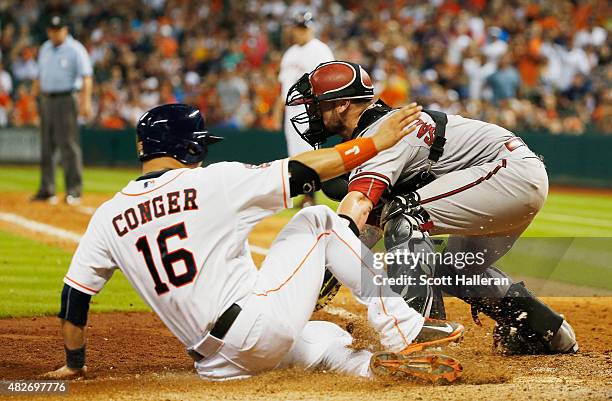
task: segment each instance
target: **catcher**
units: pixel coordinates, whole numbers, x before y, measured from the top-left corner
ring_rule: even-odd
[[[431,261],[426,258],[414,258],[408,262],[390,261],[387,265],[389,277],[407,276],[417,278],[453,278],[438,285],[400,285],[391,287],[403,296],[407,303],[425,316],[445,317],[442,291],[470,303],[476,323],[480,311],[496,321],[495,339],[509,353],[572,353],[578,350],[574,332],[567,321],[537,298],[520,282],[515,282],[492,265],[507,252],[542,207],[547,197],[548,179],[544,164],[519,137],[497,125],[425,109],[413,126],[415,130],[394,146],[352,170],[349,176],[324,183],[322,189],[329,196],[341,201],[337,211],[354,219],[364,243],[371,247],[383,236],[387,252],[434,253],[434,244],[429,235],[450,234],[442,257]],[[374,102],[373,85],[368,73],[359,65],[342,61],[331,61],[320,65],[295,83],[287,97],[287,105],[306,105],[306,111],[292,119],[293,126],[303,138],[316,149],[331,136],[338,135],[345,141],[372,136],[396,112],[381,101]],[[319,304],[323,304],[338,290],[333,276],[328,271]],[[458,258],[468,252],[482,256],[467,262]],[[483,282],[493,282],[493,285],[478,285]],[[460,275],[470,280],[456,280]],[[462,260],[460,265],[452,261]]]

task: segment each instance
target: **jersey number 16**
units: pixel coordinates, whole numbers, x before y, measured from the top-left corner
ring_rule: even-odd
[[[196,275],[197,269],[194,258],[192,253],[184,248],[169,252],[167,246],[167,240],[173,236],[177,236],[182,240],[187,238],[187,234],[184,222],[166,228],[161,230],[157,237],[157,242],[163,265],[170,283],[176,287],[179,287],[192,282]],[[159,296],[169,291],[168,285],[162,281],[154,262],[150,245],[146,236],[141,236],[136,243],[136,247],[143,255],[145,262],[155,284],[155,291]],[[186,265],[186,270],[184,273],[177,275],[174,269],[174,264],[181,261]]]

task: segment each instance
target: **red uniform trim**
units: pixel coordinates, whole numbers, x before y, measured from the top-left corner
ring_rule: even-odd
[[[489,179],[498,172],[501,168],[505,168],[507,165],[507,159],[502,159],[500,164],[498,165],[491,171],[485,176],[481,177],[474,181],[463,186],[448,192],[428,198],[421,200],[420,203],[422,205],[428,203],[451,196],[464,191],[473,187]]]
[[[360,192],[365,196],[375,205],[377,204],[380,198],[388,186],[386,182],[376,178],[372,177],[364,177],[356,179],[350,182],[348,190],[349,192],[354,191]]]
[[[362,172],[357,174],[351,178],[350,182],[352,182],[359,178],[366,176],[371,176],[371,179],[372,178],[376,177],[382,181],[388,186],[391,184],[391,180],[386,176],[382,174],[374,172]]]
[[[430,232],[431,230],[434,226],[434,224],[432,220],[428,220],[428,221],[420,225],[421,230],[425,231]]]

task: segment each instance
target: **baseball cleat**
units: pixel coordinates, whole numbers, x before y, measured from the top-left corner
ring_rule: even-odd
[[[421,331],[411,344],[401,351],[402,354],[406,355],[418,352],[428,348],[444,346],[454,342],[459,342],[462,338],[465,329],[462,324],[448,321],[426,318],[423,327]]]
[[[65,203],[70,206],[76,206],[80,205],[81,201],[81,200],[80,196],[71,195],[67,195],[65,198]]]
[[[550,341],[547,345],[547,351],[552,354],[560,354],[564,353],[569,354],[574,354],[578,352],[579,348],[578,344],[576,340],[576,336],[574,331],[571,325],[564,319],[559,329],[553,336]]]
[[[32,202],[45,202],[52,205],[56,205],[58,203],[58,199],[57,196],[38,192],[30,198],[31,203]]]
[[[451,357],[439,354],[423,355],[404,355],[399,353],[385,352],[378,352],[373,354],[370,360],[370,369],[375,376],[389,376],[410,379],[418,379],[435,383],[439,381],[444,381],[451,383],[457,380],[462,374],[463,368],[459,361]]]

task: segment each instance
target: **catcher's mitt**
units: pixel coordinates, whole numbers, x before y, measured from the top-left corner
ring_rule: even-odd
[[[341,286],[339,282],[333,275],[330,271],[326,269],[324,277],[323,282],[315,308],[315,312],[319,310],[326,306],[335,296],[338,292]]]

